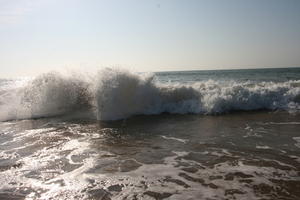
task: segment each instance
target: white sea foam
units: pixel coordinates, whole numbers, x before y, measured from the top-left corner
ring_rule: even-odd
[[[241,111],[265,109],[272,110],[282,109],[294,112],[300,110],[300,81],[289,81],[277,83],[271,82],[262,82],[256,83],[228,81],[221,83],[213,80],[189,83],[181,83],[173,84],[167,83],[163,84],[155,80],[155,75],[143,75],[134,73],[119,69],[104,69],[97,74],[89,77],[81,75],[64,75],[54,72],[42,75],[32,80],[28,81],[21,86],[12,88],[6,87],[1,89],[0,102],[0,121],[19,119],[45,117],[63,115],[80,111],[80,118],[86,112],[90,114],[84,116],[91,116],[101,120],[112,120],[123,119],[134,115],[147,114],[173,113],[182,114],[190,113],[199,114],[219,114],[234,111]]]
[[[265,146],[257,145],[256,144],[256,148],[259,149],[272,149],[268,146],[264,145]]]
[[[293,139],[298,143],[295,143],[295,147],[296,145],[299,149],[300,147],[300,137],[293,137]]]
[[[161,137],[167,140],[174,140],[180,142],[185,143],[189,140],[185,139],[182,139],[174,137],[171,137],[163,136]]]

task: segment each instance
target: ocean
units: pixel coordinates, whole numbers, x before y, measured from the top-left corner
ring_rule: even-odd
[[[99,199],[103,200],[116,199],[128,200],[147,199],[186,199],[278,199],[295,200],[300,199],[300,68],[228,70],[160,72],[154,73],[139,73],[117,68],[105,68],[96,73],[69,73],[49,72],[32,78],[0,79],[0,199]]]

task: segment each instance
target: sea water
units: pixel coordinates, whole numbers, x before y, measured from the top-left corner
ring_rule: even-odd
[[[284,69],[262,69],[137,73],[119,69],[104,69],[92,74],[71,73],[67,75],[56,72],[46,73],[33,78],[0,80],[0,152],[0,199],[300,199],[300,192],[300,71],[298,67]]]

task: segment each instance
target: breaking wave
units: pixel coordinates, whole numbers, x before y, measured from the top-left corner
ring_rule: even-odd
[[[138,74],[119,69],[104,69],[97,74],[92,76],[82,75],[63,75],[59,73],[53,72],[41,75],[32,80],[28,80],[18,86],[10,83],[9,87],[1,81],[0,84],[4,87],[0,87],[0,120],[4,121],[8,120],[47,117],[72,114],[84,117],[88,116],[100,120],[116,120],[142,114],[147,115],[165,113],[188,114],[186,113],[203,114],[218,114],[227,113],[233,111],[244,111],[265,109],[270,110],[286,110],[294,112],[300,109],[300,80],[288,81],[279,83],[269,82],[261,82],[257,83],[228,81],[223,83],[214,80],[180,84],[161,83],[155,79],[155,75]]]

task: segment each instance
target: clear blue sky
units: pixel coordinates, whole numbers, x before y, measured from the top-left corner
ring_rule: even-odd
[[[69,68],[73,69],[80,68],[90,69],[100,67],[121,66],[142,71],[236,68],[300,66],[300,0],[183,0],[179,1],[175,0],[69,0],[0,0],[0,77],[34,75],[38,73],[54,69]]]

